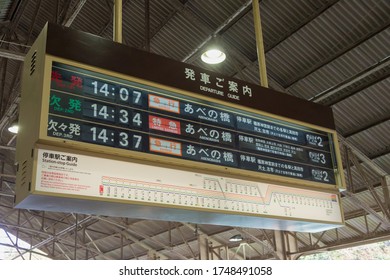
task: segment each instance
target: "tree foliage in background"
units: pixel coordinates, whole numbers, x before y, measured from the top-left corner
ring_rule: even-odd
[[[390,260],[390,241],[386,241],[377,243],[361,246],[344,249],[326,252],[320,253],[304,256],[299,259],[304,260]]]

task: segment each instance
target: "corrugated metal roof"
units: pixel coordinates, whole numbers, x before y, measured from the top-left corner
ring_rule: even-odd
[[[390,154],[385,154],[387,155],[383,155],[375,159],[374,162],[377,164],[389,174],[390,174]],[[387,149],[389,149],[389,145],[386,145]]]
[[[228,17],[239,9],[243,4],[247,2],[246,0],[218,0],[214,1],[201,0],[197,1],[187,1],[186,6],[193,15],[198,18],[204,23],[207,28],[216,28],[222,24]]]
[[[333,86],[339,84],[343,81],[354,76],[367,68],[368,65],[376,64],[389,55],[383,47],[379,52],[377,47],[378,41],[382,42],[389,38],[389,30],[385,30],[363,43],[353,48],[353,49],[342,55],[336,60],[334,60],[322,67],[304,79],[299,81],[289,88],[289,92],[302,98],[308,99],[312,97],[317,93],[327,90]]]
[[[112,29],[107,27],[108,31],[104,32],[105,30],[106,24],[111,22],[112,16],[112,12],[107,4],[107,2],[103,0],[97,1],[86,1],[78,16],[75,19],[71,26],[73,28],[94,34],[100,35],[100,36],[108,38],[112,38]],[[124,10],[126,10],[126,5],[124,5]],[[110,32],[110,35],[107,35],[107,32]]]
[[[333,110],[335,117],[337,130],[344,135],[348,135],[377,122],[377,120],[385,119],[390,117],[390,112],[387,104],[390,104],[390,95],[388,92],[388,88],[390,88],[390,79],[387,79],[375,84],[353,96],[340,102],[335,106],[333,106]]]
[[[369,157],[374,157],[382,153],[387,150],[390,142],[390,133],[389,135],[390,127],[390,122],[387,122],[380,124],[369,129],[370,130],[365,130],[358,134],[352,135],[354,136],[349,137],[349,141],[355,145]],[[367,139],[376,139],[368,145],[367,144]]]
[[[257,57],[256,54],[256,43],[254,35],[255,31],[253,25],[253,16],[251,12],[249,12],[239,20],[239,24],[237,24],[228,29],[224,34],[224,37],[226,41],[230,46],[236,48],[237,52],[243,54],[247,59],[251,61],[255,61]]]
[[[187,21],[184,14],[180,13],[167,23],[153,39],[152,51],[158,54],[170,57],[177,60],[182,60],[191,50],[190,45],[198,45],[208,37],[207,32],[205,32],[203,28],[193,30],[193,24]]]
[[[389,6],[383,1],[373,3],[372,8],[367,10],[357,6],[348,1],[340,1],[321,15],[302,28],[291,37],[284,41],[273,49],[277,55],[272,55],[272,50],[267,61],[272,72],[282,80],[285,81],[285,85],[289,85],[303,73],[314,67],[320,62],[352,45],[361,37],[367,36],[372,33],[373,28],[381,29],[384,22],[388,21],[388,18],[382,10],[389,11]],[[351,15],[346,20],[344,14]],[[322,75],[321,78],[326,78],[326,75]],[[321,82],[312,84],[321,85]],[[319,92],[317,90],[312,92]]]
[[[11,4],[12,6],[12,0],[1,0],[0,3],[0,24],[1,22],[1,21],[5,21],[5,20],[9,19],[10,15],[9,15]]]

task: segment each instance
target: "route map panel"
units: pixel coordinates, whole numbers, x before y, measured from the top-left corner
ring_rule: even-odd
[[[38,157],[36,191],[42,192],[109,199],[131,203],[139,203],[154,206],[166,207],[242,215],[269,217],[284,219],[289,218],[331,223],[342,223],[339,194],[333,193],[308,190],[255,182],[208,175],[159,167],[145,166],[141,164],[117,161],[70,153],[48,150],[38,149]]]

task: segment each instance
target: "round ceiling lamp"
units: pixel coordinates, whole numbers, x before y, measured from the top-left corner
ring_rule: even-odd
[[[235,235],[229,238],[229,241],[232,242],[238,242],[243,240],[243,239],[242,235],[238,234],[236,235]]]
[[[205,51],[201,56],[202,61],[208,64],[217,64],[223,62],[226,58],[226,54],[222,51],[218,49],[209,49]]]
[[[211,42],[208,46],[204,51],[201,56],[202,61],[208,64],[217,64],[222,62],[226,59],[226,55],[221,46],[218,40],[214,37],[211,41]]]
[[[15,121],[8,127],[8,131],[12,133],[17,134],[19,129],[18,123],[19,122]]]

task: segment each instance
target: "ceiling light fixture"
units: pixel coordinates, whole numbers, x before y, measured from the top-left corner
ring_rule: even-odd
[[[9,127],[8,126],[8,131],[12,133],[17,134],[19,129],[19,126],[17,121],[13,121]]]
[[[239,234],[233,236],[228,240],[231,242],[238,242],[243,240],[243,237]]]
[[[226,55],[219,43],[217,39],[214,37],[211,41],[211,42],[208,46],[204,51],[201,56],[202,61],[208,64],[217,64],[222,62],[226,59]]]

